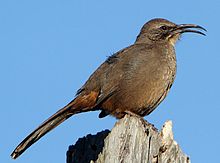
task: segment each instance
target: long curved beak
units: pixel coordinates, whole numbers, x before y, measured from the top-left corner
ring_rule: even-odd
[[[201,30],[206,32],[207,30],[204,28],[198,25],[192,24],[181,24],[179,25],[178,25],[172,30],[170,34],[172,35],[184,33],[188,32],[197,33],[205,36],[207,35],[199,30]],[[196,29],[198,30],[195,30]]]

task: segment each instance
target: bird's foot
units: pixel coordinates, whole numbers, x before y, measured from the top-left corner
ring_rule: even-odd
[[[149,125],[153,127],[151,128],[155,131],[158,131],[157,128],[154,127],[154,125],[145,120],[143,117],[130,111],[125,111],[125,114],[129,114],[128,115],[136,117],[140,119],[142,124],[145,126],[149,126]]]
[[[143,118],[141,116],[133,112],[126,110],[125,113],[131,116],[132,116],[139,118]]]
[[[142,123],[142,124],[146,125],[147,123],[143,117],[133,112],[129,111],[126,110],[125,113],[131,116],[133,116],[140,119]]]

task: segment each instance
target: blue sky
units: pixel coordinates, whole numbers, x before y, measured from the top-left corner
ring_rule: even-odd
[[[208,31],[206,37],[194,34],[185,34],[177,44],[176,49],[178,66],[177,77],[169,95],[161,105],[150,115],[144,118],[160,129],[165,120],[172,120],[175,139],[180,145],[184,152],[189,155],[192,162],[206,163],[211,162],[220,162],[219,154],[220,138],[219,122],[220,108],[219,94],[220,90],[220,81],[219,28],[220,2],[216,0],[206,1],[192,0],[179,1],[173,0],[160,2],[143,0],[131,1],[119,1],[115,0],[107,1],[100,0],[94,1],[46,0],[31,1],[25,0],[0,1],[0,72],[1,76],[0,85],[1,116],[0,121],[1,135],[0,144],[0,162],[9,163],[65,162],[68,146],[75,143],[77,139],[90,133],[94,134],[105,129],[111,129],[116,121],[113,117],[98,119],[98,112],[86,113],[74,116],[44,137],[30,148],[19,158],[15,161],[11,159],[9,155],[17,144],[43,121],[70,101],[79,87],[87,80],[89,76],[108,56],[133,43],[140,29],[145,22],[153,18],[160,17],[168,19],[176,23],[194,23],[205,27]]]

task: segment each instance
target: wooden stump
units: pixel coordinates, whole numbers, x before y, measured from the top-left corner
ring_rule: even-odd
[[[160,132],[151,124],[147,122],[142,119],[132,116],[126,115],[125,117],[117,122],[111,132],[107,130],[101,132],[95,135],[88,135],[78,140],[75,145],[71,145],[67,153],[67,163],[190,163],[189,157],[186,156],[181,150],[178,144],[173,139],[172,126],[172,122],[170,121],[165,122]]]

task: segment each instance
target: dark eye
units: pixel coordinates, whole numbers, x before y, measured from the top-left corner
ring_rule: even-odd
[[[164,25],[165,26],[161,26],[160,29],[164,30],[168,30],[168,27]]]

